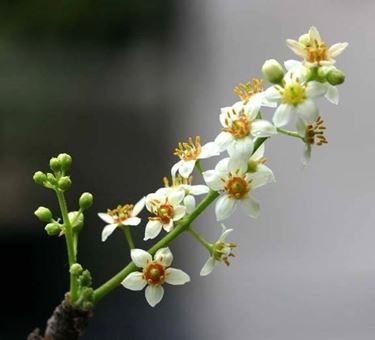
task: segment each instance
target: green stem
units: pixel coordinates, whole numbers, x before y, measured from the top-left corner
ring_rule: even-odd
[[[69,267],[76,263],[76,257],[75,244],[73,232],[71,223],[68,216],[68,212],[67,205],[65,200],[64,193],[58,189],[56,189],[56,193],[61,213],[63,219],[64,227],[64,231],[66,242],[68,255]],[[70,296],[72,303],[77,299],[78,291],[77,281],[75,276],[70,273]]]
[[[219,195],[218,192],[210,190],[204,198],[190,215],[187,216],[177,223],[175,228],[167,234],[159,241],[151,247],[148,251],[151,255],[154,255],[158,249],[165,247],[171,243],[176,238],[182,233],[188,229],[191,224]],[[136,271],[138,269],[132,261],[130,263],[106,282],[99,287],[94,292],[94,304],[98,302],[115,288],[120,285],[123,280],[132,272]],[[253,154],[267,139],[267,137],[264,137],[255,139],[254,144],[254,149]]]
[[[197,160],[195,164],[195,166],[199,173],[202,175],[203,171],[204,171],[201,164],[200,160]]]
[[[277,131],[282,134],[292,137],[302,139],[300,140],[304,140],[302,136],[300,136],[297,132],[286,130],[281,128],[277,128]]]
[[[130,228],[130,226],[123,226],[124,234],[127,241],[130,249],[134,249],[135,247],[132,236]]]
[[[194,236],[194,237],[201,245],[207,249],[210,254],[212,254],[212,244],[207,241],[199,232],[190,226],[187,229],[187,230],[190,234]]]

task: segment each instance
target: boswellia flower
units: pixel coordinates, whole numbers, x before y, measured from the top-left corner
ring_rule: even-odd
[[[274,181],[274,177],[272,172],[269,168],[265,167],[252,172],[248,172],[248,163],[239,158],[232,159],[226,158],[218,163],[214,170],[208,170],[203,173],[204,180],[211,189],[224,194],[216,201],[215,211],[217,220],[220,221],[225,219],[232,215],[236,207],[239,202],[248,216],[257,217],[260,209],[259,204],[251,194],[251,191],[270,182]]]
[[[117,227],[126,226],[135,226],[139,224],[141,220],[137,215],[143,210],[145,203],[145,196],[134,205],[130,204],[120,205],[114,209],[108,209],[106,213],[98,213],[98,215],[104,222],[108,223],[103,229],[101,237],[103,242],[110,236]]]
[[[139,291],[146,287],[145,294],[145,298],[152,308],[160,302],[164,294],[163,284],[166,283],[173,285],[182,285],[190,281],[190,276],[180,269],[170,268],[170,266],[173,260],[173,256],[169,248],[161,248],[156,253],[153,260],[149,253],[141,249],[131,249],[131,256],[132,260],[136,266],[144,270],[141,272],[132,272],[122,281],[122,285],[126,288],[135,291]]]
[[[150,217],[145,229],[145,233],[144,240],[152,239],[156,237],[163,228],[165,231],[170,232],[174,226],[174,222],[183,218],[186,213],[186,207],[181,204],[185,196],[185,192],[183,188],[167,192],[161,191],[147,195],[146,198],[146,207],[154,216]]]
[[[335,63],[335,58],[344,51],[348,44],[347,42],[337,43],[328,48],[321,38],[319,32],[316,27],[311,26],[308,33],[301,36],[298,41],[290,39],[287,39],[287,44],[290,49],[299,56],[303,58],[306,66],[312,66],[331,65]]]
[[[196,162],[201,159],[206,159],[220,154],[215,143],[213,142],[209,142],[202,146],[199,136],[196,136],[194,143],[192,138],[189,138],[188,142],[180,143],[178,144],[178,148],[175,149],[175,154],[181,159],[177,163],[172,166],[171,172],[172,178],[176,177],[178,171],[182,177],[187,178],[190,176],[194,169]]]
[[[227,265],[229,265],[229,257],[235,257],[231,250],[236,247],[236,244],[232,242],[228,243],[227,244],[226,239],[233,229],[228,229],[222,224],[223,231],[217,242],[212,245],[212,253],[208,260],[205,263],[200,272],[200,276],[206,276],[210,274],[218,263],[222,261]]]

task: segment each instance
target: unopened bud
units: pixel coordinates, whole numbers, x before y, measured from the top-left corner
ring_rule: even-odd
[[[81,213],[77,211],[73,211],[68,213],[68,216],[73,230],[79,232],[82,228],[84,224],[84,215]]]
[[[345,74],[341,71],[337,69],[330,70],[327,74],[326,78],[328,82],[332,85],[338,85],[342,84],[345,80]]]
[[[50,159],[49,164],[51,170],[55,172],[57,172],[61,170],[61,163],[58,158],[54,157]]]
[[[258,167],[258,163],[256,161],[249,159],[247,163],[248,167],[248,168],[247,172],[252,173],[256,172]]]
[[[92,284],[92,278],[90,272],[88,270],[84,270],[80,276],[79,278],[80,284],[81,286],[90,287]]]
[[[86,209],[90,208],[93,203],[93,195],[90,193],[86,192],[84,193],[83,193],[79,199],[79,205],[82,210],[86,210]]]
[[[56,185],[57,181],[55,177],[52,173],[47,173],[47,180],[50,184],[55,185]]]
[[[45,230],[49,236],[54,236],[60,234],[61,230],[61,229],[60,225],[56,222],[51,222],[46,225],[44,229],[46,229]]]
[[[70,270],[69,270],[71,274],[76,275],[77,275],[77,276],[81,274],[83,270],[82,266],[78,263],[74,263],[70,268]]]
[[[72,158],[69,154],[63,153],[62,153],[58,155],[58,159],[61,164],[62,170],[65,171],[69,170],[71,166],[72,162]]]
[[[44,207],[39,207],[34,213],[40,221],[46,222],[50,222],[52,219],[52,213],[48,208]]]
[[[38,184],[43,185],[47,179],[46,173],[45,175],[42,171],[39,171],[35,172],[35,173],[33,177],[34,182]]]
[[[66,191],[70,189],[72,183],[69,176],[63,176],[65,177],[61,177],[58,181],[58,186],[62,191]]]
[[[262,67],[262,72],[265,78],[270,82],[276,84],[280,83],[284,76],[284,72],[282,67],[280,63],[274,59],[270,59],[266,61],[265,62]]]

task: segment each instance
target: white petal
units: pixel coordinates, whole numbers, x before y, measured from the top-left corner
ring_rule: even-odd
[[[305,48],[302,44],[295,40],[289,39],[286,40],[287,45],[293,52],[302,57],[304,57],[305,53]]]
[[[314,122],[317,118],[319,116],[319,112],[317,107],[314,101],[310,99],[306,99],[305,101],[297,106],[297,110],[304,120],[308,122]]]
[[[171,173],[172,179],[176,177],[177,172],[179,169],[183,161],[181,160],[179,161],[173,165],[171,169]]]
[[[186,213],[189,214],[193,211],[194,211],[196,204],[194,196],[191,195],[187,195],[184,199],[184,205],[186,208]]]
[[[296,60],[288,60],[284,62],[284,66],[288,72],[289,71],[292,70],[296,68],[301,68],[303,67],[301,62]]]
[[[140,224],[141,220],[140,218],[136,217],[130,217],[128,218],[120,224],[127,226],[135,226]]]
[[[189,191],[191,195],[199,195],[208,193],[209,189],[206,185],[191,185]]]
[[[236,206],[235,203],[236,203],[234,199],[229,198],[228,195],[224,195],[220,197],[219,198],[216,203],[215,208],[216,217],[218,221],[224,220],[232,215],[234,211]]]
[[[331,46],[328,51],[329,55],[333,58],[334,58],[343,52],[349,44],[346,42],[342,43],[337,43]]]
[[[259,112],[263,101],[263,94],[258,93],[250,97],[249,101],[245,107],[245,111],[248,115],[248,116],[251,121],[255,119]]]
[[[250,184],[251,191],[252,190],[258,188],[271,182],[275,182],[275,179],[272,170],[265,165],[263,164],[258,164],[257,170],[255,173],[249,174],[249,178],[253,179],[252,180]]]
[[[117,227],[117,224],[110,224],[105,226],[102,232],[101,238],[103,242],[110,236]]]
[[[223,107],[222,109],[221,107],[221,112],[219,116],[220,123],[221,123],[223,127],[228,127],[226,123],[227,118],[228,120],[228,115],[230,118],[230,113],[232,109],[231,107]]]
[[[228,235],[234,230],[232,229],[226,229],[222,234],[219,239],[220,242],[225,242],[227,237],[228,237]]]
[[[177,221],[184,217],[186,213],[186,207],[181,205],[179,205],[174,207],[174,212],[173,221]]]
[[[190,282],[190,278],[188,274],[183,271],[179,269],[172,268],[168,268],[165,273],[166,274],[165,278],[165,282],[172,285],[182,285],[188,282]]]
[[[145,291],[145,297],[147,301],[151,307],[155,307],[161,300],[162,299],[164,294],[164,290],[162,286],[154,286],[148,285]]]
[[[253,136],[258,137],[268,137],[277,133],[275,126],[266,120],[258,119],[252,122],[252,128],[251,132]]]
[[[325,99],[326,98],[332,103],[337,105],[339,102],[339,95],[338,90],[335,86],[329,85],[327,91],[325,95]]]
[[[114,222],[114,218],[109,215],[105,213],[98,213],[98,217],[108,224],[113,224]]]
[[[309,98],[313,98],[321,96],[325,94],[327,90],[327,85],[316,81],[309,81],[306,87],[306,93]]]
[[[234,172],[238,173],[240,175],[246,174],[248,166],[247,161],[248,161],[248,157],[246,156],[245,158],[239,157],[230,158],[228,165],[228,170],[233,173]]]
[[[165,202],[165,195],[162,195],[161,192],[157,192],[159,193],[152,193],[147,195],[146,198],[146,207],[149,212],[153,212],[153,205],[150,203],[156,200],[157,201]]]
[[[252,160],[256,161],[260,159],[264,156],[265,148],[264,143],[260,145],[257,150],[253,153],[251,157],[250,156],[251,160]]]
[[[264,92],[264,98],[269,101],[271,102],[275,102],[280,100],[281,99],[281,95],[279,91],[274,87],[276,86],[271,86],[273,87],[270,87],[266,90]]]
[[[138,215],[143,209],[145,205],[146,198],[144,197],[142,197],[134,206],[132,213],[133,218],[134,217]]]
[[[133,272],[129,274],[121,283],[124,287],[133,291],[139,291],[143,289],[146,285],[147,283],[145,279],[144,281],[143,274],[140,272]]]
[[[260,209],[259,204],[253,197],[249,197],[246,199],[241,200],[242,206],[246,214],[250,216],[250,217],[257,218],[259,215]]]
[[[305,146],[302,160],[302,164],[305,166],[307,166],[311,158],[311,145],[305,144]]]
[[[204,180],[208,186],[210,188],[215,191],[218,191],[223,189],[223,182],[221,181],[217,171],[213,170],[209,170],[202,173]]]
[[[296,129],[298,133],[301,137],[305,138],[306,128],[306,123],[300,118],[298,118],[296,122]]]
[[[180,173],[182,177],[187,178],[190,176],[194,169],[196,160],[190,160],[188,161],[183,161],[181,165],[180,164],[179,173]]]
[[[174,224],[173,223],[173,219],[170,219],[168,223],[169,224],[164,224],[162,225],[163,229],[167,232],[170,232],[173,228]]]
[[[142,268],[147,267],[145,266],[149,263],[148,262],[152,261],[152,257],[148,252],[141,249],[131,249],[131,254],[130,252],[131,258],[132,260],[137,267]]]
[[[185,195],[185,189],[182,187],[181,187],[176,190],[171,191],[171,192],[168,196],[168,203],[174,206],[175,205],[179,204],[183,199]]]
[[[308,33],[310,38],[310,41],[315,41],[320,44],[321,40],[320,34],[318,30],[315,26],[311,26]]]
[[[147,224],[145,230],[145,235],[144,240],[153,239],[158,236],[162,228],[162,224],[157,220],[150,220]]]
[[[220,154],[219,149],[215,142],[209,142],[202,146],[201,152],[198,158],[201,159],[206,159],[210,157],[216,156]]]
[[[231,133],[225,132],[221,132],[215,139],[215,143],[220,151],[222,151],[226,150],[228,146],[234,139],[234,138]]]
[[[229,145],[227,150],[230,157],[233,158],[238,158],[236,157],[243,158],[249,158],[253,150],[254,145],[253,141],[251,137],[246,137],[240,140],[236,140],[232,143]]]
[[[210,257],[205,263],[202,268],[200,272],[201,277],[202,276],[206,276],[210,274],[213,270],[215,266],[216,262],[214,258],[212,257]]]
[[[216,172],[221,174],[224,175],[229,171],[228,165],[229,165],[230,158],[229,157],[225,157],[227,158],[222,159],[216,164],[215,169]]]
[[[165,267],[169,267],[171,264],[173,260],[173,255],[169,248],[167,247],[163,248],[160,248],[155,254],[154,259],[159,262]]]
[[[273,117],[273,122],[276,127],[279,127],[284,126],[288,123],[291,118],[292,112],[293,112],[293,108],[291,105],[285,104],[280,104],[276,110]]]

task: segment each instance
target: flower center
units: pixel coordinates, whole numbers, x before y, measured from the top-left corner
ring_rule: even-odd
[[[316,41],[312,44],[306,44],[306,59],[308,62],[315,63],[319,64],[320,62],[328,59],[328,51],[325,43],[323,42],[319,43]]]
[[[263,91],[263,80],[259,79],[252,79],[254,80],[245,83],[241,83],[233,89],[233,91],[241,100],[245,101],[249,100],[252,96]]]
[[[232,253],[232,249],[233,249],[237,246],[236,243],[231,242],[231,243],[218,242],[214,244],[213,257],[218,261],[222,261],[227,265],[229,265],[229,257],[234,257],[236,256]]]
[[[107,214],[111,216],[116,224],[120,224],[130,217],[134,207],[134,205],[130,204],[126,204],[122,206],[118,204],[117,208],[107,210]]]
[[[225,190],[231,198],[237,199],[241,199],[245,197],[248,193],[250,188],[249,189],[249,184],[244,178],[240,177],[230,177],[225,184]]]
[[[223,131],[227,132],[233,135],[235,138],[240,139],[244,138],[250,134],[251,128],[251,122],[245,114],[240,114],[238,118],[234,120],[230,121],[229,114],[228,112],[228,117],[226,118],[225,123],[228,127],[223,129]]]
[[[319,116],[315,122],[314,124],[310,124],[306,126],[304,139],[307,145],[313,145],[315,144],[319,146],[324,145],[322,144],[327,144],[328,142],[324,135],[324,131],[326,128],[324,125],[324,121],[322,120],[320,116]]]
[[[297,82],[293,82],[285,87],[283,93],[283,103],[293,105],[295,106],[305,101],[306,97],[305,90],[304,86],[303,86]]]
[[[157,219],[158,219],[164,224],[168,224],[173,217],[174,215],[174,209],[172,205],[166,203],[166,204],[161,204],[157,211]]]
[[[143,273],[144,279],[151,285],[155,285],[155,286],[159,285],[163,283],[165,279],[165,267],[161,264],[157,262],[153,261],[154,262],[151,262],[144,268]]]
[[[178,145],[178,148],[176,148],[174,154],[178,156],[182,160],[187,161],[192,160],[196,160],[200,154],[202,150],[200,138],[200,136],[196,136],[195,141],[194,143],[191,137],[190,137],[187,142],[181,143],[181,141]]]

